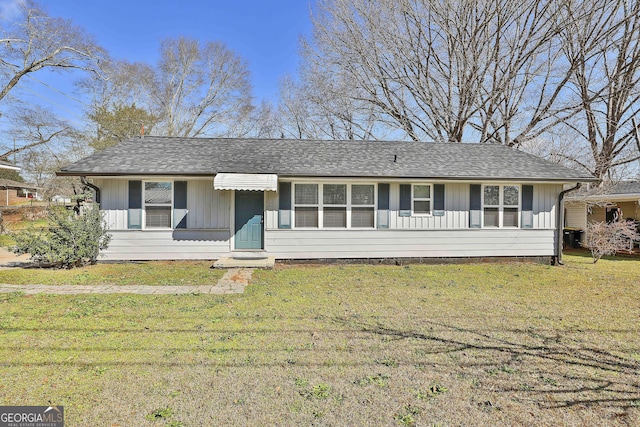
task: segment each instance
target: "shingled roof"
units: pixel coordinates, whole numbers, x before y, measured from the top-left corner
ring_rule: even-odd
[[[628,195],[635,194],[640,194],[640,181],[621,181],[616,184],[609,190],[608,194],[617,194],[621,195],[630,194]]]
[[[0,169],[19,170],[21,168],[11,163],[2,159],[0,159]]]
[[[95,176],[148,175],[157,176],[210,176],[220,173],[276,174],[282,177],[369,177],[433,179],[502,180],[591,181],[590,177],[577,171],[563,167],[535,156],[502,145],[437,143],[396,141],[338,141],[316,140],[191,138],[145,137],[126,141],[85,158],[62,169],[58,175]]]

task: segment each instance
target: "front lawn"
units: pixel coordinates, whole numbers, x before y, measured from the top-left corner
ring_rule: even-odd
[[[73,285],[156,285],[160,286],[191,285],[215,285],[224,274],[224,270],[211,269],[212,261],[156,261],[152,262],[144,262],[109,264],[104,263],[71,269],[29,268],[0,270],[0,283],[17,284]]]
[[[440,426],[584,425],[611,426],[640,425],[640,262],[632,260],[602,260],[594,266],[589,257],[567,256],[564,268],[521,263],[497,264],[381,266],[281,266],[271,271],[256,270],[245,294],[160,296],[108,295],[50,296],[0,295],[0,400],[3,405],[64,405],[68,426],[211,426],[215,425]]]

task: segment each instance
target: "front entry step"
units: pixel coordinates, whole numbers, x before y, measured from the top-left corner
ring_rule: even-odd
[[[235,259],[246,260],[253,259],[251,260],[260,259],[265,259],[269,257],[267,253],[263,250],[256,250],[254,251],[233,251],[231,254],[231,258]]]
[[[258,257],[255,255],[252,257],[238,257],[234,254],[234,258],[228,257],[221,258],[213,263],[213,268],[265,268],[270,269],[274,267],[275,263],[275,257]]]

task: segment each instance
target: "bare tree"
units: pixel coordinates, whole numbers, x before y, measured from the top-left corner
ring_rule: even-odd
[[[106,78],[85,79],[80,84],[80,89],[92,100],[87,115],[92,126],[87,131],[89,142],[94,148],[100,149],[127,138],[151,132],[168,136],[245,136],[254,132],[264,114],[254,110],[251,104],[251,89],[247,67],[244,61],[219,41],[202,44],[195,40],[183,37],[163,41],[160,50],[161,58],[157,64],[134,63],[122,60],[112,61],[103,66]]]
[[[548,150],[559,160],[584,168],[600,179],[623,165],[640,160],[640,129],[632,123],[640,108],[640,2],[636,0],[487,0],[438,1],[434,0],[320,0],[312,34],[302,45],[303,84],[322,88],[329,96],[306,97],[313,107],[362,126],[362,115],[341,116],[335,100],[346,101],[346,111],[354,112],[369,104],[374,120],[373,135],[385,130],[394,136],[400,130],[402,138],[448,142],[468,141],[497,143],[518,147],[573,141],[574,149]],[[575,141],[586,141],[587,152]],[[356,133],[354,137],[371,136],[366,132]]]
[[[614,168],[640,160],[640,145],[636,120],[640,107],[640,3],[636,0],[592,0],[592,13],[587,16],[576,17],[576,10],[582,10],[584,1],[567,1],[565,7],[568,12],[568,25],[562,33],[562,39],[567,57],[577,64],[570,79],[580,106],[579,114],[572,120],[564,123],[572,130],[578,141],[584,141],[588,147],[591,155],[585,159],[572,159],[601,180],[609,178]]]
[[[294,78],[289,75],[285,75],[280,82],[280,96],[278,108],[278,113],[282,120],[281,136],[284,137],[298,139],[308,138],[313,139],[315,135],[307,130],[310,123],[308,119],[310,115],[307,110],[308,103],[305,102],[300,95],[300,91]]]
[[[258,107],[254,109],[254,114],[250,121],[251,127],[255,130],[251,133],[257,138],[278,138],[282,137],[281,117],[272,103],[264,100]]]
[[[107,61],[103,66],[103,76],[91,76],[77,82],[78,89],[91,101],[85,115],[88,121],[84,136],[89,146],[99,150],[109,147],[125,139],[152,133],[159,120],[158,116],[150,111],[160,109],[154,106],[151,94],[155,70],[149,65],[144,63],[134,63],[123,60]]]
[[[77,86],[83,95],[89,99],[91,114],[101,109],[108,110],[117,107],[135,105],[142,109],[149,111],[153,107],[150,92],[154,77],[154,68],[148,64],[123,60],[114,60],[110,59],[102,64],[102,74],[89,76],[77,82]]]
[[[378,115],[371,104],[356,101],[345,93],[353,94],[353,90],[346,84],[340,81],[337,76],[327,77],[324,67],[318,67],[313,64],[307,64],[302,70],[302,82],[296,82],[291,76],[286,76],[281,82],[279,112],[281,118],[282,134],[292,138],[322,139],[327,138],[337,140],[368,139],[384,139],[389,129],[375,126],[378,122]]]
[[[565,11],[558,7],[559,2],[530,0],[522,1],[508,0],[443,2],[426,0],[384,0],[373,2],[363,0],[325,0],[320,3],[320,13],[314,20],[314,36],[303,45],[303,63],[325,68],[330,78],[340,73],[338,80],[352,84],[345,92],[354,101],[367,103],[376,108],[378,126],[402,130],[409,139],[458,142],[469,140],[517,145],[542,133],[547,129],[575,114],[575,106],[568,102],[564,95],[572,64],[564,64],[555,35],[564,23]]]
[[[587,226],[587,230],[585,246],[592,252],[593,262],[596,263],[603,255],[614,255],[619,252],[627,251],[629,252],[633,249],[634,242],[640,240],[640,233],[638,233],[636,223],[631,221],[621,221],[612,223],[600,222],[591,223]]]
[[[12,109],[9,115],[11,127],[10,134],[17,145],[10,147],[11,142],[6,140],[0,144],[1,151],[0,158],[7,158],[26,151],[32,150],[39,147],[46,146],[50,149],[55,148],[58,143],[68,136],[72,130],[71,126],[66,122],[56,117],[51,111],[39,106],[33,106],[23,105]]]
[[[0,37],[0,102],[4,99],[10,92],[25,76],[46,68],[59,70],[76,69],[98,72],[103,52],[83,29],[72,24],[69,20],[51,17],[33,0],[18,1],[19,13],[15,19],[10,21],[4,20]]]
[[[163,41],[161,48],[161,59],[156,70],[151,92],[154,111],[161,120],[157,128],[166,136],[182,136],[225,135],[232,124],[243,119],[251,110],[251,87],[249,81],[249,73],[245,62],[221,42],[210,42],[202,45],[193,39],[183,37]]]

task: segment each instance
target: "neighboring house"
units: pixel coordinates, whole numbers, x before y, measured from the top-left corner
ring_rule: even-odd
[[[113,239],[104,254],[107,260],[187,259],[214,259],[247,253],[279,259],[478,257],[559,257],[562,217],[559,205],[564,186],[594,180],[578,172],[502,145],[404,142],[231,139],[205,139],[148,137],[126,141],[88,157],[61,170],[58,175],[87,177],[96,192]]]
[[[32,199],[38,199],[38,190],[41,188],[29,184],[7,179],[0,179],[0,204],[6,206],[22,204]]]
[[[21,168],[9,162],[4,160],[0,160],[0,169],[4,169],[11,170],[19,171]]]
[[[565,206],[565,228],[573,230],[581,231],[581,242],[586,238],[587,224],[595,222],[610,222],[620,220],[633,220],[640,221],[640,181],[623,181],[607,187],[603,190],[595,189],[585,189],[568,197]]]
[[[55,195],[51,198],[51,202],[55,203],[56,204],[71,204],[71,198],[68,196],[59,195]]]

